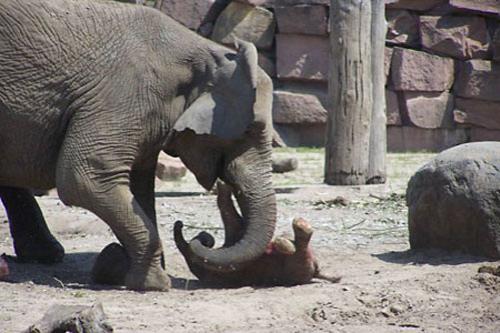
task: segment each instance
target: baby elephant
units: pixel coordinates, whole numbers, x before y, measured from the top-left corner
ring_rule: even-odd
[[[174,228],[174,238],[177,246],[183,255],[192,273],[205,283],[221,286],[233,286],[256,285],[264,286],[277,285],[293,285],[309,283],[313,278],[323,279],[333,282],[337,282],[341,279],[337,277],[328,277],[320,273],[318,262],[314,256],[309,243],[313,232],[312,228],[306,220],[298,218],[293,221],[294,241],[281,237],[277,237],[269,244],[264,254],[255,260],[249,263],[241,271],[209,271],[193,258],[189,245],[182,235],[183,222],[176,222]],[[225,233],[224,247],[230,247],[240,240],[246,228],[245,222],[236,210],[231,199],[232,189],[227,185],[219,183],[217,200],[224,225]],[[205,232],[201,232],[192,240],[197,240],[206,247],[213,247],[215,242],[212,236]]]
[[[329,277],[322,274],[309,244],[313,231],[308,222],[301,218],[293,220],[294,241],[281,237],[277,237],[268,245],[264,254],[249,263],[240,271],[225,270],[216,272],[208,270],[199,262],[194,259],[189,244],[182,235],[183,222],[177,221],[174,226],[174,238],[177,246],[184,257],[191,271],[201,282],[215,286],[234,287],[250,285],[261,286],[283,285],[288,286],[308,283],[314,278],[336,282],[340,281],[340,277]],[[123,285],[125,276],[129,268],[129,258],[124,248],[116,242],[107,246],[99,255],[92,271],[93,282],[104,284]],[[246,223],[236,210],[231,199],[232,187],[219,182],[217,186],[218,193],[217,200],[225,230],[225,240],[223,248],[229,247],[241,240],[246,228]],[[214,238],[206,232],[202,232],[192,239],[199,242],[204,246],[211,248],[216,244]]]

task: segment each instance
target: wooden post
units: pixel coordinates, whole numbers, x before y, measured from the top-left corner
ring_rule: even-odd
[[[373,91],[372,87],[371,42],[371,0],[331,0],[330,11],[330,54],[331,58],[329,84],[329,90],[332,106],[328,113],[327,135],[325,165],[325,183],[333,185],[348,185],[365,184],[368,179],[368,172],[370,133]]]
[[[387,150],[386,119],[385,84],[384,61],[385,37],[387,28],[385,18],[385,5],[384,0],[372,0],[371,31],[372,61],[373,104],[370,134],[369,164],[367,184],[381,184],[386,182],[386,154]]]

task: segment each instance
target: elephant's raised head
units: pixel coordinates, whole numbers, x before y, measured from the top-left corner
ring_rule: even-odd
[[[243,217],[247,223],[247,227],[242,238],[232,246],[214,249],[203,246],[201,242],[194,240],[189,244],[194,260],[200,263],[207,269],[220,272],[237,270],[263,253],[273,236],[276,218],[276,208],[274,191],[271,183],[272,99],[272,81],[257,65],[257,52],[253,44],[239,41],[236,54],[225,48],[213,48],[212,55],[213,62],[208,64],[206,73],[208,78],[195,99],[191,102],[175,123],[173,135],[165,152],[178,156],[195,175],[200,184],[210,190],[218,178],[232,186]]]

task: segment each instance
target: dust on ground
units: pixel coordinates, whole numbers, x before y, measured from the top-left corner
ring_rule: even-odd
[[[500,332],[500,277],[486,273],[478,273],[478,268],[485,264],[496,265],[500,263],[457,253],[447,253],[433,250],[416,252],[409,250],[406,209],[404,195],[408,179],[418,168],[431,158],[432,154],[388,154],[388,183],[384,185],[340,187],[323,185],[323,152],[318,149],[279,149],[275,154],[280,157],[294,156],[299,158],[299,171],[274,176],[278,202],[278,219],[277,234],[291,232],[292,218],[300,216],[311,222],[315,230],[312,242],[324,273],[341,275],[343,279],[338,285],[321,281],[294,287],[211,289],[199,285],[187,268],[172,239],[173,221],[182,220],[187,226],[187,238],[205,229],[221,240],[222,231],[214,196],[203,191],[191,175],[178,182],[157,184],[157,211],[167,259],[167,269],[173,280],[172,291],[142,293],[94,285],[89,282],[89,271],[98,252],[115,238],[107,226],[91,213],[77,208],[65,207],[54,193],[38,199],[51,228],[65,247],[67,253],[63,263],[51,266],[10,263],[10,282],[0,282],[0,333],[20,332],[39,319],[50,306],[55,303],[88,305],[101,301],[115,332],[391,332]],[[14,254],[5,213],[0,209],[0,253]]]

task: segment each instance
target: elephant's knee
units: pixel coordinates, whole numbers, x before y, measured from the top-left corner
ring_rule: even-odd
[[[72,172],[69,170],[62,170],[58,169],[56,176],[56,186],[60,200],[66,205],[71,206],[77,206],[81,207],[86,208],[86,203],[89,202],[92,192],[90,184],[87,182],[74,172]]]

